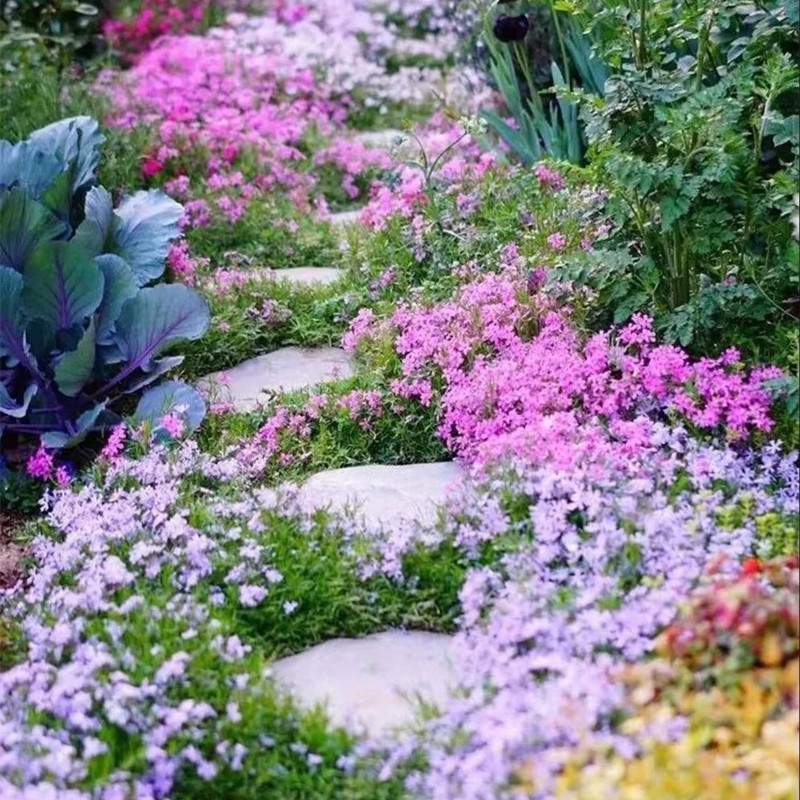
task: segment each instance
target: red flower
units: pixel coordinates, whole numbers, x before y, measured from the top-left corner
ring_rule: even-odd
[[[162,171],[164,166],[162,162],[153,156],[146,156],[143,161],[141,167],[141,173],[147,180],[157,175]]]
[[[745,576],[751,576],[759,574],[763,571],[763,564],[758,558],[747,558],[742,565],[741,574]]]

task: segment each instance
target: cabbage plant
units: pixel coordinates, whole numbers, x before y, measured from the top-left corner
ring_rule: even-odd
[[[180,235],[181,205],[159,191],[140,191],[123,199],[115,209],[109,192],[96,183],[103,136],[95,119],[77,116],[44,127],[19,144],[0,141],[0,438],[6,431],[35,436],[48,448],[68,448],[118,418],[111,409],[122,396],[145,392],[139,401],[138,417],[156,419],[179,405],[192,426],[198,424],[205,410],[202,398],[190,387],[170,380],[168,387],[149,386],[183,360],[179,355],[162,356],[163,351],[177,342],[202,336],[211,318],[206,300],[186,285],[160,283],[171,241]]]

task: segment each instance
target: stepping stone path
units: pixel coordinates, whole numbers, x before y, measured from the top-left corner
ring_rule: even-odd
[[[330,507],[334,512],[357,506],[361,517],[370,526],[395,524],[402,521],[415,520],[427,525],[436,521],[436,508],[445,501],[449,490],[463,480],[465,475],[464,469],[454,462],[435,462],[437,463],[402,465],[368,465],[325,471],[310,477],[301,487],[298,498],[304,508]]]
[[[413,722],[419,702],[442,707],[455,683],[450,636],[425,632],[387,631],[360,639],[333,639],[299,654],[275,662],[272,669],[278,683],[303,707],[324,706],[333,724],[376,737]],[[309,510],[324,507],[338,512],[353,507],[368,526],[388,526],[414,521],[430,524],[435,522],[437,509],[446,499],[448,491],[464,479],[464,470],[452,461],[427,464],[395,465],[370,465],[326,471],[310,477],[299,490],[299,503]],[[294,390],[354,374],[350,359],[338,348],[311,349],[288,347],[244,362],[225,373],[223,383],[218,372],[201,380],[201,385],[214,384],[217,401],[230,402],[237,411],[255,410],[268,392]],[[298,284],[327,284],[335,281],[343,274],[335,268],[297,268],[260,271],[266,279],[285,280]],[[369,146],[390,148],[399,131],[384,131],[359,137]],[[358,223],[360,209],[331,215],[331,223],[339,228]]]
[[[354,371],[351,359],[342,349],[333,347],[305,348],[292,346],[282,348],[267,354],[250,359],[230,369],[206,376],[199,381],[199,388],[210,392],[216,402],[230,403],[236,411],[252,411],[266,400],[268,394],[281,391],[293,391],[352,376]]]
[[[330,267],[294,267],[296,268],[268,269],[263,272],[265,278],[280,281],[286,281],[298,285],[327,285],[335,282],[344,274],[342,270]]]
[[[369,736],[379,736],[393,729],[414,722],[417,698],[442,708],[456,682],[452,651],[452,640],[449,636],[425,632],[407,632],[391,630],[358,639],[333,639],[297,655],[274,662],[272,669],[278,685],[290,691],[299,704],[307,708],[322,703],[335,725],[359,731],[363,729]]]

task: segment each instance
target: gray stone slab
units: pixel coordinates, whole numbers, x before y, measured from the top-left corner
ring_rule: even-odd
[[[337,227],[341,227],[349,225],[358,224],[361,212],[361,208],[349,211],[331,214],[329,220],[331,224]]]
[[[386,130],[368,131],[361,133],[356,136],[356,140],[368,147],[379,148],[390,150],[396,146],[403,149],[407,148],[411,137],[402,131],[394,129],[384,129]],[[398,139],[402,140],[398,145]]]
[[[276,683],[289,691],[302,707],[308,708],[324,704],[333,724],[376,737],[414,722],[419,699],[440,709],[446,702],[450,692],[455,686],[451,636],[426,632],[387,631],[358,639],[333,639],[299,654],[275,662],[272,668]]]
[[[352,360],[342,349],[330,347],[306,348],[294,347],[285,347],[267,354],[250,359],[230,369],[206,376],[199,381],[199,387],[211,393],[216,402],[231,403],[236,411],[251,411],[265,401],[270,393],[293,391],[352,376],[354,372]]]
[[[357,507],[359,513],[369,525],[390,525],[402,520],[415,520],[424,524],[436,521],[436,508],[446,500],[449,489],[456,486],[466,476],[463,468],[454,462],[435,462],[437,463],[402,465],[369,465],[325,471],[312,476],[300,488],[298,499],[304,508],[330,507],[333,511],[341,511],[348,507]]]
[[[273,280],[284,281],[299,285],[328,285],[340,279],[344,273],[343,270],[330,267],[297,267],[293,268],[272,269],[266,270],[266,277]]]

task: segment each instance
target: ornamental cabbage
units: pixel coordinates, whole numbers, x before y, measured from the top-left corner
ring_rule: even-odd
[[[181,362],[182,356],[158,356],[177,341],[198,339],[208,329],[210,314],[207,301],[186,285],[160,283],[171,241],[179,237],[182,206],[159,191],[138,191],[114,208],[110,193],[96,183],[103,137],[96,121],[86,116],[62,120],[39,130],[18,145],[0,140],[0,438],[6,432],[38,436],[46,448],[67,448],[118,419],[110,409],[121,396],[138,393]],[[197,425],[205,410],[202,400],[193,388],[171,382],[171,392],[150,388],[140,400],[139,408],[148,409],[153,420],[174,409],[170,401],[177,397],[193,409],[191,424]]]

